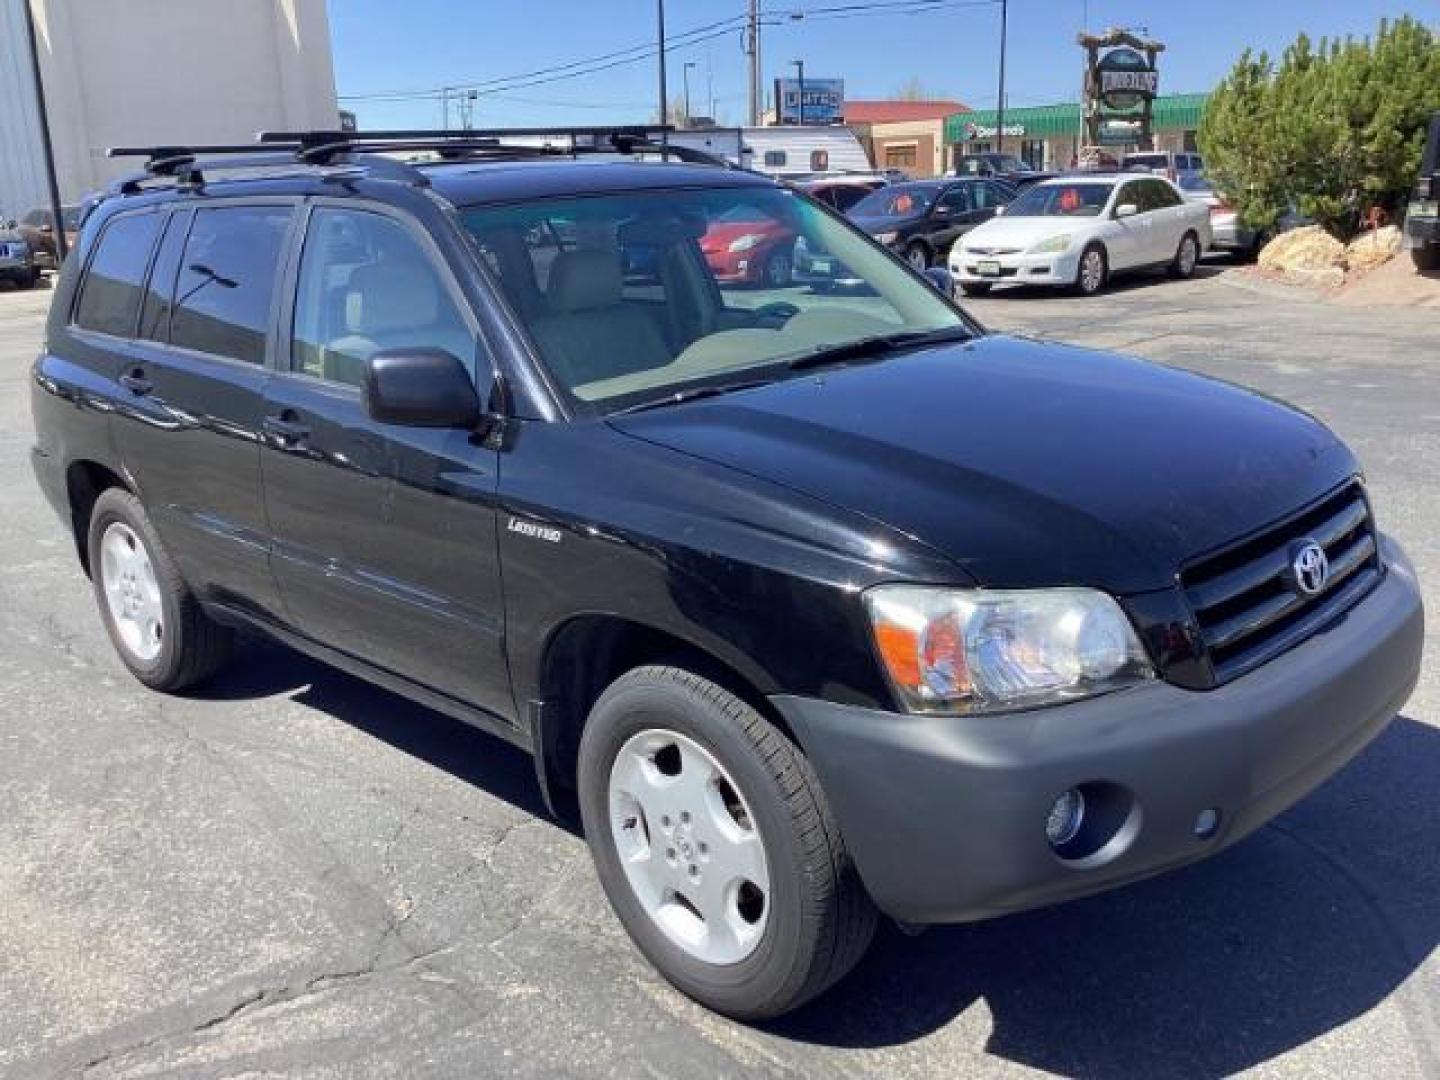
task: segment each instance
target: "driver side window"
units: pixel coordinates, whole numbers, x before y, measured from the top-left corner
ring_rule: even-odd
[[[937,206],[944,214],[957,215],[971,209],[970,185],[958,185],[947,190],[938,201]]]
[[[431,256],[400,223],[379,213],[320,207],[310,217],[301,258],[291,345],[291,369],[323,380],[360,386],[366,359],[377,351],[407,347],[444,349],[459,357],[474,376],[476,340]]]

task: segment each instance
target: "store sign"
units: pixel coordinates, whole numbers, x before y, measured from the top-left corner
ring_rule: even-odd
[[[1107,120],[1100,125],[1099,132],[1099,142],[1104,145],[1118,145],[1139,144],[1142,125],[1139,121],[1113,120]]]
[[[973,122],[966,122],[963,129],[965,137],[965,141],[970,142],[995,138],[997,134],[997,129],[995,125],[986,125]],[[1024,124],[1007,124],[1004,129],[1005,137],[1023,137],[1027,134]]]
[[[843,124],[844,100],[844,79],[806,77],[803,84],[803,122],[807,125]],[[775,80],[775,100],[778,104],[778,121],[782,124],[797,124],[802,122],[802,97],[801,84],[798,79],[783,78]]]
[[[1096,67],[1099,80],[1099,92],[1102,102],[1110,108],[1120,110],[1130,109],[1147,100],[1153,99],[1158,94],[1158,73],[1140,52],[1127,46],[1110,50],[1100,59]]]

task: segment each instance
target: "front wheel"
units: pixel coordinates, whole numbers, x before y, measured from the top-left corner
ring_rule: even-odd
[[[1420,273],[1430,275],[1440,274],[1440,244],[1428,243],[1412,248],[1412,257],[1415,267]]]
[[[875,927],[876,912],[856,875],[817,779],[799,748],[751,706],[716,684],[675,666],[645,666],[626,673],[603,693],[591,712],[580,743],[578,776],[583,825],[602,885],[625,929],[653,965],[682,992],[720,1013],[754,1021],[788,1012],[822,992],[850,970],[866,950]]]
[[[923,243],[917,241],[912,243],[906,248],[905,257],[910,266],[916,270],[922,272],[930,266],[930,253],[928,247]]]
[[[793,279],[793,256],[787,251],[778,250],[771,253],[764,264],[763,277],[765,285],[772,288],[783,288],[789,286]]]
[[[1077,270],[1076,280],[1074,286],[1076,292],[1084,296],[1092,296],[1099,292],[1105,285],[1108,272],[1107,262],[1104,250],[1099,245],[1090,245],[1082,253]]]
[[[96,598],[109,636],[122,661],[140,681],[155,690],[174,692],[193,686],[215,673],[229,657],[233,632],[211,620],[203,611],[161,543],[141,503],[128,491],[112,487],[101,494],[92,510],[88,538],[89,566]]]
[[[1193,276],[1200,257],[1199,241],[1193,232],[1187,232],[1181,239],[1174,256],[1168,269],[1172,277],[1180,279],[1187,279]]]

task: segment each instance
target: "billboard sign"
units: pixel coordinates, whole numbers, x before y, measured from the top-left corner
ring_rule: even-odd
[[[803,122],[807,125],[831,125],[843,123],[844,101],[844,80],[832,78],[807,78],[803,85]],[[778,122],[782,124],[798,124],[802,122],[802,97],[800,80],[791,78],[778,78],[775,82],[775,96]]]
[[[1142,54],[1133,48],[1122,47],[1110,50],[1101,58],[1096,66],[1099,82],[1099,95],[1103,103],[1111,109],[1127,110],[1155,97],[1158,92],[1158,73]]]

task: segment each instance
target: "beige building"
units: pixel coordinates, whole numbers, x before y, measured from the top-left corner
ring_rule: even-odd
[[[70,203],[137,164],[105,158],[110,145],[248,141],[261,129],[333,128],[339,125],[326,0],[29,0],[34,13],[61,196]],[[0,212],[15,216],[44,201],[44,182],[21,0],[0,0]]]
[[[865,145],[874,167],[900,169],[915,178],[939,176],[944,172],[947,162],[945,127],[947,117],[967,111],[962,103],[951,101],[846,101],[845,120]]]

